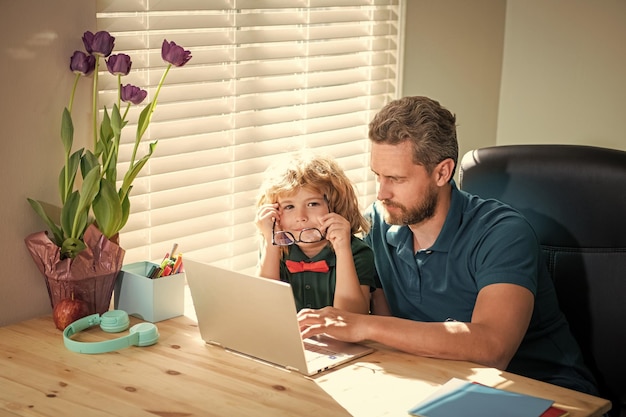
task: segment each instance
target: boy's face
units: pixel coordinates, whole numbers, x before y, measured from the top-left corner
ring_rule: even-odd
[[[277,224],[277,229],[290,232],[296,239],[300,239],[301,230],[305,229],[314,228],[319,229],[321,224],[320,217],[329,213],[329,209],[323,194],[313,190],[301,187],[298,191],[291,195],[278,198],[280,216],[280,220]],[[323,236],[324,231],[320,230]],[[312,242],[307,245],[312,245]]]

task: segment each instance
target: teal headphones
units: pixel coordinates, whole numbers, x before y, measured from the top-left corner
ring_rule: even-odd
[[[93,354],[105,353],[131,346],[149,346],[154,344],[158,341],[159,335],[157,327],[152,323],[145,322],[139,323],[130,328],[128,335],[115,339],[99,342],[81,342],[71,339],[71,336],[92,326],[99,325],[103,331],[110,333],[117,333],[128,329],[130,321],[127,313],[121,310],[113,310],[105,312],[101,315],[95,314],[84,317],[68,325],[63,331],[64,343],[69,350],[80,353]]]

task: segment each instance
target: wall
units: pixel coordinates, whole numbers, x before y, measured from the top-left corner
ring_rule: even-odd
[[[43,278],[37,269],[25,247],[24,238],[34,232],[45,230],[45,226],[27,202],[26,197],[59,203],[57,177],[63,162],[63,156],[59,133],[62,110],[68,104],[73,78],[69,70],[69,61],[74,50],[83,48],[81,37],[85,30],[95,30],[95,1],[73,0],[52,1],[46,0],[0,0],[0,26],[2,33],[0,40],[0,89],[3,93],[0,97],[0,119],[3,162],[0,166],[3,197],[0,206],[0,221],[2,233],[0,249],[4,259],[0,273],[0,326],[50,312],[51,308]],[[79,90],[74,108],[77,139],[86,136],[81,128],[88,119],[90,89],[86,86]]]
[[[508,0],[507,8],[505,42],[498,124],[497,144],[530,143],[558,143],[585,144],[626,150],[626,136],[624,132],[626,109],[626,0],[550,0]]]
[[[489,146],[496,143],[498,107],[504,40],[506,0],[406,0],[406,32],[402,95],[425,95],[438,101],[456,115],[460,157],[466,152],[476,147]]]
[[[626,150],[626,139],[622,128],[626,107],[626,3],[622,0],[550,0],[473,0],[408,0],[403,82],[403,95],[427,95],[439,101],[457,115],[460,155],[473,148],[520,143],[567,143],[592,145]]]

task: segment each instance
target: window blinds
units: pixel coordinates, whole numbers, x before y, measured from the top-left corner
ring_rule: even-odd
[[[184,254],[212,262],[220,262],[239,270],[252,269],[257,262],[258,243],[254,221],[256,196],[263,172],[268,165],[285,157],[284,152],[309,147],[334,156],[356,185],[363,207],[375,199],[375,184],[369,169],[367,126],[376,111],[396,96],[399,34],[399,0],[98,0],[98,30],[108,30],[116,39],[115,53],[127,53],[133,60],[132,72],[121,81],[148,89],[148,103],[165,68],[159,52],[164,38],[191,51],[193,58],[185,67],[171,69],[159,96],[159,102],[139,155],[145,153],[148,143],[159,140],[155,153],[135,182],[131,195],[131,217],[119,237],[126,252],[125,263],[162,258],[175,241]],[[124,129],[118,164],[119,173],[126,172],[134,138],[135,124],[141,107],[131,109],[129,126]],[[112,105],[116,97],[115,77],[101,76],[100,104]]]

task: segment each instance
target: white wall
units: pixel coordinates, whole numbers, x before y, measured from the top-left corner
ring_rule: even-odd
[[[0,0],[1,55],[0,66],[0,117],[2,152],[0,175],[2,183],[2,200],[0,204],[0,249],[3,259],[0,275],[0,326],[50,312],[51,308],[44,281],[26,249],[24,239],[28,234],[47,229],[26,201],[27,197],[53,202],[59,202],[57,180],[63,161],[62,147],[59,134],[62,110],[68,103],[73,78],[69,68],[70,57],[75,49],[83,49],[81,37],[85,30],[95,31],[95,1],[75,0]],[[75,117],[84,120],[88,114],[89,88],[83,88],[75,105]],[[81,127],[77,126],[76,138],[83,138]]]

